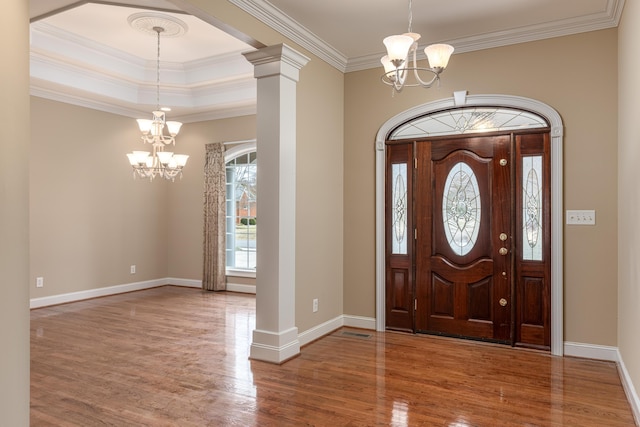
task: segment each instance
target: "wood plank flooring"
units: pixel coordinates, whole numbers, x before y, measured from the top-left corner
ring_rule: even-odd
[[[230,293],[209,293],[194,289],[169,286],[35,310],[31,314],[31,426],[377,426],[634,426],[633,417],[621,385],[614,363],[553,356],[508,347],[436,337],[368,331],[344,328],[304,347],[300,356],[280,366],[248,359],[251,334],[255,326],[255,297]]]

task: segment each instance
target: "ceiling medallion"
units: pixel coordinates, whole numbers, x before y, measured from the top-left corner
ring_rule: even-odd
[[[161,28],[165,31],[162,32],[162,37],[179,37],[183,35],[188,31],[188,27],[186,23],[179,19],[165,14],[150,12],[142,12],[130,15],[127,20],[131,27],[139,31],[154,36],[158,35],[155,28]]]

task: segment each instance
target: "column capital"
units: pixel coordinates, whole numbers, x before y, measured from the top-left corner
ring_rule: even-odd
[[[309,62],[309,58],[293,49],[285,44],[279,44],[270,46],[253,51],[243,53],[246,59],[254,65],[254,77],[259,78],[277,75],[281,75],[297,82],[299,77],[299,70]]]

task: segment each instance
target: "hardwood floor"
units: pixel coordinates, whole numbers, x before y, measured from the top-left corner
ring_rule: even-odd
[[[614,363],[553,356],[519,349],[436,337],[368,331],[344,328],[304,347],[300,356],[280,366],[248,359],[255,308],[254,296],[228,293],[207,293],[190,288],[165,287],[33,310],[31,314],[31,426],[454,426],[634,426],[634,421]]]

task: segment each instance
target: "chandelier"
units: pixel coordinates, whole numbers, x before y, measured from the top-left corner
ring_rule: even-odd
[[[152,119],[137,119],[138,126],[142,134],[141,138],[144,144],[151,144],[151,151],[136,151],[126,154],[133,169],[134,177],[147,178],[151,181],[157,176],[174,182],[176,176],[182,177],[182,171],[188,159],[188,155],[174,153],[169,151],[165,151],[165,147],[169,145],[175,145],[175,138],[183,124],[176,121],[166,121],[165,112],[171,109],[164,107],[160,109],[160,36],[165,30],[163,26],[155,25],[151,28],[157,35],[157,53],[156,110],[152,112]],[[165,124],[169,134],[165,135]]]
[[[381,78],[384,83],[393,87],[394,92],[401,92],[404,87],[417,87],[430,88],[435,82],[439,82],[440,75],[447,66],[450,57],[454,50],[453,46],[446,44],[433,44],[426,47],[424,51],[431,68],[417,66],[417,59],[418,41],[422,35],[412,32],[412,0],[409,0],[409,19],[408,32],[401,35],[394,35],[386,37],[383,41],[388,53],[380,59],[385,71]],[[416,82],[407,82],[408,75],[412,73]],[[408,64],[411,58],[413,63]]]

